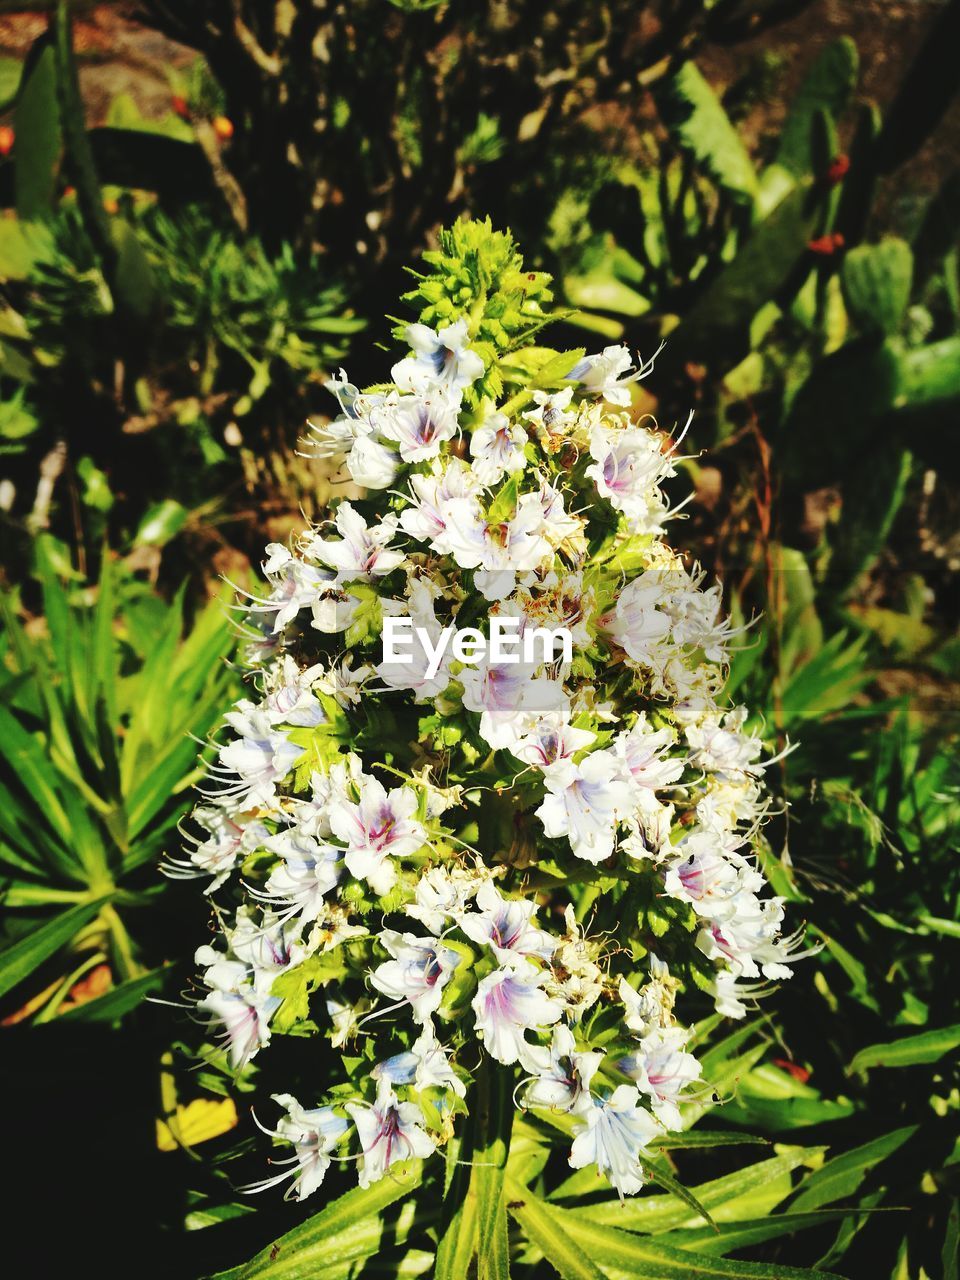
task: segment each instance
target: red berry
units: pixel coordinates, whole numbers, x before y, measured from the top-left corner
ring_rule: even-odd
[[[843,179],[849,170],[850,166],[850,161],[847,155],[841,153],[833,159],[826,172],[826,179],[829,185],[835,185]]]
[[[0,155],[4,156],[9,155],[13,148],[15,140],[15,133],[13,128],[7,124],[0,127]]]

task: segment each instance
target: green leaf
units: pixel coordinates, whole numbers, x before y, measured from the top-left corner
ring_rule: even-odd
[[[764,1280],[837,1280],[825,1272],[772,1264],[745,1262],[719,1258],[706,1263],[701,1252],[674,1248],[667,1240],[634,1235],[590,1218],[589,1211],[579,1212],[550,1206],[508,1180],[508,1207],[527,1235],[564,1279],[594,1278],[599,1274],[614,1280],[630,1277],[645,1280]]]
[[[843,1219],[849,1215],[849,1210],[838,1209],[804,1213],[785,1212],[772,1214],[762,1218],[718,1225],[714,1228],[691,1228],[672,1231],[662,1238],[669,1246],[690,1250],[696,1253],[722,1257],[731,1252],[802,1231],[819,1228],[827,1223]]]
[[[687,1205],[697,1214],[712,1226],[716,1225],[713,1218],[696,1196],[671,1175],[654,1164],[649,1164],[646,1171],[651,1181],[656,1183]]]
[[[848,310],[861,332],[891,336],[899,332],[910,298],[913,276],[913,254],[905,240],[888,236],[877,245],[860,245],[851,249],[844,258],[841,277],[844,299]]]
[[[792,1171],[823,1153],[826,1147],[792,1148],[782,1154],[695,1187],[693,1192],[700,1204],[712,1212],[717,1221],[734,1221],[742,1217],[755,1217],[760,1211],[772,1209],[790,1193],[792,1186],[789,1176]],[[698,1216],[671,1195],[654,1196],[642,1195],[621,1203],[615,1200],[589,1206],[571,1208],[570,1212],[597,1224],[615,1226],[631,1231],[655,1234],[676,1227],[698,1225]]]
[[[769,1140],[753,1134],[736,1131],[710,1131],[695,1129],[687,1133],[670,1133],[652,1143],[651,1148],[657,1150],[669,1150],[685,1148],[703,1148],[740,1145],[769,1145]]]
[[[143,516],[134,539],[134,546],[146,545],[162,547],[168,543],[184,526],[189,516],[188,510],[180,503],[172,499],[165,499],[151,506]]]
[[[50,231],[43,223],[23,221],[19,218],[0,218],[0,278],[6,281],[27,279],[37,262],[49,257],[53,247],[53,239]]]
[[[317,1276],[330,1277],[339,1262],[352,1258],[370,1256],[378,1251],[387,1232],[381,1215],[385,1209],[420,1185],[423,1163],[415,1160],[395,1164],[387,1175],[368,1187],[351,1189],[307,1221],[272,1243],[245,1264],[228,1272],[218,1273],[218,1280],[251,1280],[255,1277],[264,1277],[268,1280],[316,1280]],[[357,1254],[358,1237],[365,1248]]]
[[[487,519],[490,524],[496,524],[505,523],[512,519],[516,513],[519,488],[519,481],[517,475],[513,474],[502,485],[490,503],[487,514]]]
[[[676,353],[670,359],[740,360],[748,351],[750,322],[760,308],[781,290],[805,252],[818,218],[818,204],[810,184],[802,184],[793,188],[755,229],[732,261],[721,269],[673,332],[665,354]]]
[[[943,1280],[957,1280],[960,1267],[960,1203],[955,1198],[951,1204],[942,1252]]]
[[[933,1063],[949,1052],[960,1046],[960,1023],[949,1026],[906,1036],[896,1041],[872,1045],[859,1051],[846,1069],[848,1075],[874,1067],[896,1068]]]
[[[477,1209],[477,1248],[479,1280],[496,1280],[510,1271],[506,1249],[506,1214],[502,1195],[514,1112],[513,1097],[514,1073],[485,1058],[478,1073],[475,1105],[478,1111],[475,1119],[481,1139],[474,1146],[471,1185],[475,1192]]]
[[[69,942],[80,929],[96,916],[101,907],[109,898],[102,897],[69,909],[14,943],[0,952],[0,996],[4,995],[30,976],[33,971]]]
[[[475,1190],[469,1184],[462,1192],[462,1197],[440,1238],[436,1256],[434,1280],[459,1280],[468,1273],[469,1267],[476,1253],[477,1225],[477,1204]],[[464,1182],[468,1182],[467,1176],[457,1169]]]
[[[54,48],[44,35],[31,49],[18,98],[14,118],[16,145],[14,168],[14,182],[17,216],[22,219],[42,219],[53,212],[61,147],[61,139]]]
[[[859,59],[856,44],[845,35],[827,45],[814,63],[801,85],[792,103],[782,129],[776,163],[799,177],[811,174],[813,167],[812,142],[814,119],[818,112],[826,112],[835,119],[842,114],[856,85]]]
[[[689,152],[718,185],[741,200],[752,201],[757,193],[757,177],[747,149],[713,89],[693,62],[686,62],[675,72],[663,80],[656,93],[657,101],[664,122],[685,150]]]
[[[896,1151],[916,1132],[917,1126],[906,1126],[860,1146],[828,1161],[806,1179],[798,1195],[791,1203],[791,1211],[813,1210],[853,1195],[857,1191],[870,1169]]]
[[[23,69],[23,64],[20,60],[2,56],[0,60],[0,111],[6,111],[14,101],[20,85]]]
[[[603,1280],[604,1273],[597,1268],[589,1255],[568,1235],[560,1224],[560,1211],[546,1204],[527,1189],[508,1179],[504,1188],[508,1211],[519,1224],[527,1237],[540,1251],[548,1262],[564,1280]]]

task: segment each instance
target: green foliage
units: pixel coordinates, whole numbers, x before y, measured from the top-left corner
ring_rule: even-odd
[[[185,637],[182,596],[171,605],[124,577],[106,556],[96,587],[59,577],[48,538],[37,542],[37,568],[42,590],[43,618],[24,626],[8,597],[2,601],[4,620],[0,764],[0,863],[5,875],[3,891],[11,941],[0,955],[0,991],[34,997],[39,983],[45,995],[36,1015],[42,1020],[55,1013],[79,975],[95,960],[110,965],[115,985],[137,980],[142,994],[144,973],[127,929],[128,914],[156,899],[154,864],[177,842],[176,827],[187,806],[187,790],[197,775],[195,738],[206,734],[217,719],[233,681],[223,661],[234,643],[219,604],[210,604]]]
[[[910,297],[913,273],[913,261],[910,247],[902,240],[890,238],[875,246],[861,245],[851,250],[844,258],[841,276],[845,304],[852,320],[863,333],[879,332],[889,338],[900,331]]]
[[[249,378],[242,393],[233,401],[233,413],[245,417],[285,373],[290,386],[293,374],[301,378],[320,368],[332,368],[343,358],[350,335],[363,328],[363,322],[346,310],[343,287],[326,284],[326,274],[316,259],[297,263],[288,245],[275,257],[268,256],[260,242],[242,239],[212,222],[204,209],[194,206],[171,217],[157,210],[144,217],[140,236],[164,301],[169,328],[184,335],[187,344],[180,358],[200,365],[198,389],[202,395],[240,386]],[[220,365],[237,358],[244,373]]]

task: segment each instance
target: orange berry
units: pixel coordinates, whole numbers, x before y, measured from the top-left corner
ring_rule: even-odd
[[[213,128],[216,135],[223,142],[230,140],[233,136],[234,132],[234,126],[232,122],[228,117],[222,116],[217,116],[213,122]]]
[[[13,128],[7,124],[0,127],[0,155],[4,156],[9,155],[13,148],[15,140],[15,133]]]
[[[103,208],[108,215],[116,215],[119,210],[119,205],[117,200],[111,196],[103,200]]]

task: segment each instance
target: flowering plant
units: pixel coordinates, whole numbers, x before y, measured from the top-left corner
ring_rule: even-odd
[[[280,1116],[267,1131],[292,1154],[267,1181],[302,1199],[318,1189],[334,1160],[356,1159],[361,1188],[376,1184],[399,1161],[484,1150],[483,1124],[511,1127],[502,1106],[541,1117],[567,1134],[569,1165],[603,1173],[621,1198],[638,1192],[649,1173],[648,1149],[683,1124],[682,1106],[704,1089],[684,1004],[740,1019],[769,981],[789,977],[801,938],[782,935],[783,909],[756,862],[765,801],[763,746],[721,696],[731,629],[721,614],[720,590],[667,545],[662,532],[671,512],[661,486],[674,472],[679,442],[630,414],[631,384],[651,373],[652,361],[635,368],[626,348],[557,352],[534,342],[549,319],[549,277],[525,270],[509,235],[466,221],[445,232],[408,301],[420,318],[395,330],[409,351],[393,364],[390,382],[359,391],[342,372],[330,385],[342,412],[312,432],[313,447],[367,491],[363,501],[341,501],[331,524],[307,530],[293,548],[271,543],[263,567],[270,589],[247,602],[251,694],[235,706],[194,820],[198,834],[187,859],[170,872],[208,877],[220,939],[196,952],[205,992],[199,1003],[238,1070],[282,1036],[321,1036],[342,1061],[325,1096],[274,1094]],[[494,619],[513,618],[519,631],[562,626],[573,636],[573,655],[517,662],[430,660],[422,643],[405,662],[383,656],[383,618],[404,616],[432,638],[451,623],[487,634]]]

